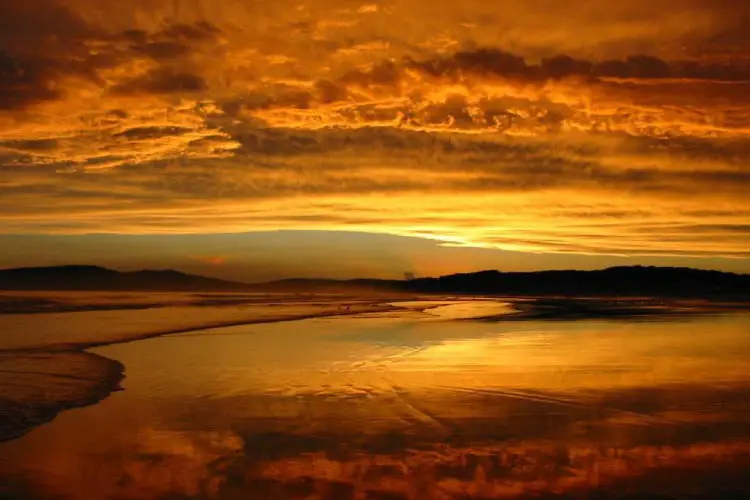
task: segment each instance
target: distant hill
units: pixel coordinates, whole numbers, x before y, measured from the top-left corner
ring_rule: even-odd
[[[638,266],[614,267],[601,270],[583,271],[576,270],[562,271],[512,272],[488,271],[406,280],[357,279],[353,280],[311,279],[289,279],[257,284],[249,284],[187,274],[172,270],[122,272],[96,266],[57,266],[0,270],[0,290],[121,290],[144,291],[221,291],[254,292],[329,293],[359,293],[366,292],[395,293],[519,295],[524,296],[659,296],[682,297],[719,297],[750,299],[750,275],[684,268]]]
[[[540,296],[560,295],[565,296],[658,296],[681,297],[711,297],[750,298],[750,275],[686,268],[639,266],[623,266],[591,271],[571,270],[523,272],[503,272],[494,270],[444,276],[436,278],[421,278],[409,280],[379,280],[365,279],[341,281],[326,279],[297,279],[276,281],[264,285],[266,289],[292,291],[339,291],[349,289],[359,289],[436,294],[474,294]]]
[[[85,266],[72,265],[68,266],[36,267],[0,270],[0,290],[74,290],[105,291],[110,290],[129,291],[241,291],[250,288],[247,284],[188,274],[172,270],[146,270],[130,272],[121,272],[97,266]]]
[[[464,274],[456,274],[435,278],[424,278],[405,282],[406,288],[423,292],[442,293],[467,293],[525,295],[561,295],[578,296],[585,295],[693,297],[710,296],[750,296],[750,275],[687,268],[640,266],[622,266],[600,270],[582,271],[578,270],[562,271],[515,272],[486,271]]]

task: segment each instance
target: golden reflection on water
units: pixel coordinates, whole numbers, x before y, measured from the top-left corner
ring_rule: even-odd
[[[19,440],[0,445],[0,469],[7,498],[23,498],[410,499],[527,498],[551,495],[586,498],[648,493],[699,498],[743,498],[750,494],[750,482],[744,478],[750,459],[750,315],[739,314],[670,321],[528,321],[506,322],[447,321],[439,316],[409,313],[232,327],[101,348],[94,352],[121,362],[128,368],[123,391],[96,406],[68,412]]]
[[[448,387],[487,389],[495,387],[575,392],[679,383],[713,384],[750,381],[750,321],[746,315],[730,315],[669,322],[592,321],[487,323],[458,321],[412,321],[397,317],[385,318],[375,315],[363,318],[343,318],[223,328],[196,335],[175,336],[97,350],[99,354],[123,361],[131,373],[129,382],[144,373],[144,382],[160,384],[147,390],[177,395],[205,392],[223,395],[250,392],[290,395],[307,394],[346,395],[363,388],[380,393],[394,384],[412,391]],[[191,376],[183,376],[187,368]]]

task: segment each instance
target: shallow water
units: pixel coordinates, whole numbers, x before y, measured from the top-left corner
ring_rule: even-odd
[[[121,390],[93,406],[66,411],[20,438],[0,444],[0,496],[15,498],[422,499],[515,498],[665,495],[669,498],[749,497],[750,479],[744,478],[750,459],[750,314],[736,313],[664,320],[474,321],[471,316],[496,315],[509,307],[504,303],[453,301],[446,303],[411,302],[400,309],[284,322],[207,329],[92,349],[94,357],[123,363],[126,373]]]

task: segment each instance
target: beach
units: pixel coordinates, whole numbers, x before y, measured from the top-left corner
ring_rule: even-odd
[[[528,498],[550,495],[586,498],[619,494],[626,488],[635,494],[696,495],[746,495],[750,489],[742,473],[749,460],[750,314],[736,310],[708,311],[662,315],[652,313],[549,319],[549,302],[544,302],[545,318],[529,313],[529,304],[485,297],[388,299],[325,297],[257,297],[245,304],[194,305],[183,296],[165,301],[151,296],[152,307],[2,315],[7,346],[2,353],[3,436],[0,446],[0,491],[4,498],[321,498],[325,499]],[[12,335],[21,326],[31,333]]]

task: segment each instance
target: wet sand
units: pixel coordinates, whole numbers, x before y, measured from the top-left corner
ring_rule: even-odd
[[[118,389],[124,376],[124,367],[118,362],[86,351],[92,348],[163,336],[229,326],[295,321],[312,318],[358,314],[364,312],[385,312],[397,309],[392,304],[358,300],[332,301],[328,298],[306,301],[280,296],[278,303],[269,303],[267,298],[252,297],[240,306],[235,305],[239,298],[233,296],[230,304],[214,305],[226,297],[206,299],[200,296],[200,305],[188,305],[193,298],[168,295],[168,301],[143,301],[142,293],[131,296],[106,294],[97,309],[86,304],[76,305],[82,294],[74,294],[62,311],[54,309],[41,316],[41,311],[0,315],[5,336],[0,344],[0,442],[18,437],[38,426],[50,421],[61,411],[96,403]],[[54,304],[61,301],[50,299]]]
[[[93,348],[159,337],[236,326],[272,323],[329,317],[395,313],[402,316],[406,311],[430,314],[444,320],[497,321],[555,320],[597,318],[638,318],[665,319],[676,316],[713,314],[728,310],[742,310],[743,305],[684,302],[667,302],[651,299],[516,299],[466,298],[454,299],[437,297],[417,299],[400,297],[386,301],[335,296],[313,296],[302,298],[295,294],[281,294],[269,300],[268,294],[145,294],[109,293],[89,294],[79,293],[47,295],[37,292],[22,294],[5,294],[6,311],[0,318],[6,333],[0,345],[0,372],[3,383],[0,389],[0,442],[20,435],[52,419],[61,411],[98,402],[120,388],[125,367],[114,361],[85,352]],[[12,304],[20,304],[21,313],[11,313],[6,309]],[[15,338],[8,336],[12,331],[17,333]]]
[[[16,438],[53,419],[59,412],[72,408],[94,404],[109,396],[119,385],[124,376],[124,366],[117,361],[87,352],[72,351],[64,352],[24,351],[0,352],[0,442]]]
[[[80,334],[31,350],[5,351],[0,358],[3,410],[0,425],[6,438],[22,437],[0,445],[0,494],[5,498],[296,498],[353,499],[608,497],[655,494],[694,498],[750,494],[743,472],[750,463],[750,368],[750,321],[745,313],[719,314],[719,310],[685,303],[680,313],[654,314],[654,303],[626,304],[629,314],[581,319],[578,301],[573,321],[560,303],[539,302],[539,309],[506,301],[424,298],[396,303],[350,303],[348,311],[336,303],[317,301],[318,311],[301,311],[297,302],[285,317],[276,305],[264,317],[227,319],[243,324],[208,328],[175,307],[177,323],[140,333],[134,328],[86,339]],[[51,424],[38,426],[66,409],[102,401],[96,405],[59,414]],[[116,311],[122,321],[143,311]],[[98,315],[101,310],[67,314]]]

